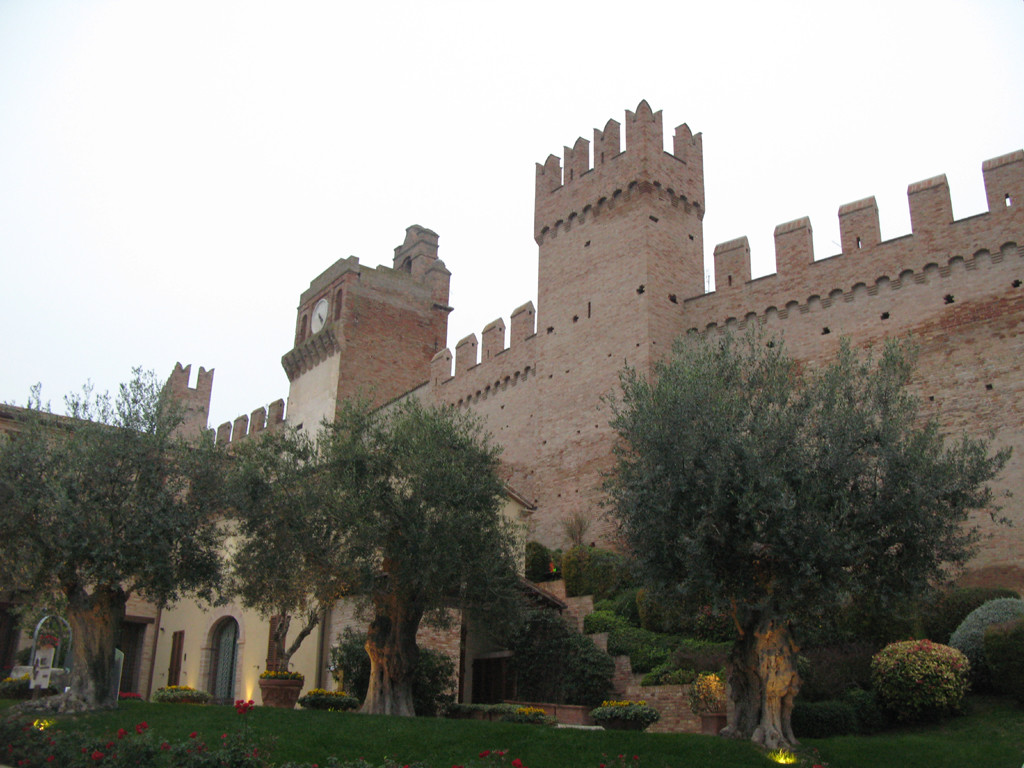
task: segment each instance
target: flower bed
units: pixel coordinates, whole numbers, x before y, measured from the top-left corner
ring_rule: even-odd
[[[204,691],[197,690],[189,686],[165,686],[157,689],[153,694],[153,702],[168,703],[193,704],[205,704],[209,702],[210,698],[210,694]]]

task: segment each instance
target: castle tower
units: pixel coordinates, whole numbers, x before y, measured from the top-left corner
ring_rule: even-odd
[[[620,124],[611,119],[602,130],[594,130],[593,166],[590,162],[590,143],[583,139],[564,149],[564,167],[554,154],[536,168],[535,237],[539,247],[538,332],[557,334],[585,318],[589,326],[601,329],[601,337],[628,335],[648,355],[652,344],[662,348],[671,342],[681,300],[704,292],[702,221],[705,212],[701,136],[692,134],[685,124],[675,130],[673,154],[663,151],[662,115],[642,100],[635,112],[626,111],[626,147],[620,150]]]
[[[450,274],[437,256],[438,234],[417,225],[408,226],[404,243],[394,250],[394,268],[361,266],[355,256],[340,260],[312,281],[299,300],[294,347],[281,358],[290,382],[287,419],[290,424],[314,432],[323,419],[333,420],[342,401],[357,396],[367,397],[378,406],[424,383],[428,379],[430,359],[446,344]]]
[[[177,433],[187,439],[198,437],[207,429],[214,373],[213,369],[207,371],[204,367],[199,368],[195,387],[189,387],[191,364],[183,366],[179,361],[164,384],[163,393],[183,408],[181,424],[177,428]]]
[[[600,512],[601,474],[612,466],[610,414],[601,397],[617,388],[619,371],[627,364],[644,371],[667,350],[680,331],[682,301],[704,291],[703,242],[704,188],[701,138],[684,125],[676,129],[672,154],[663,150],[662,115],[643,102],[625,117],[625,149],[620,147],[620,124],[612,120],[594,134],[592,165],[590,143],[581,138],[564,150],[564,164],[553,155],[536,167],[535,238],[540,248],[537,320],[539,406],[532,421],[536,457],[533,484],[538,490],[537,538],[550,544],[561,544],[560,522],[575,514],[594,520],[589,537],[608,540],[612,533]],[[505,452],[519,459],[517,447]]]

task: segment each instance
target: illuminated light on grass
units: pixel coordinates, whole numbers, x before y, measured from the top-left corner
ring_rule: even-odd
[[[767,757],[774,762],[781,764],[794,764],[798,762],[798,757],[792,752],[782,749],[778,749],[772,751],[767,754]]]
[[[54,720],[38,719],[32,722],[32,726],[37,729],[42,731],[51,726],[56,722]]]

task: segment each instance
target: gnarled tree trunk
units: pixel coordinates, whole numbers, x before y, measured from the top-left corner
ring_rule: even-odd
[[[120,587],[98,586],[90,593],[77,586],[68,591],[68,619],[72,632],[71,664],[72,668],[69,690],[65,693],[33,702],[35,708],[62,712],[83,711],[117,706],[117,682],[114,678],[114,653],[120,628],[125,615],[126,595]]]
[[[729,679],[733,709],[722,735],[750,740],[768,749],[793,746],[798,743],[792,731],[791,720],[793,705],[800,686],[800,679],[796,669],[798,648],[793,639],[788,623],[769,617],[762,617],[747,623],[729,655]]]
[[[412,692],[413,679],[419,653],[416,643],[416,635],[422,616],[422,610],[411,607],[395,596],[388,594],[374,599],[375,615],[368,629],[365,647],[371,662],[370,679],[366,697],[361,710],[365,713],[397,715],[410,717],[415,715]]]

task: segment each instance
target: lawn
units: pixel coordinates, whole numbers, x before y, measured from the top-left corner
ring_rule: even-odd
[[[377,766],[389,755],[401,763],[419,761],[433,768],[495,765],[495,759],[478,757],[483,750],[508,750],[507,763],[516,757],[531,768],[615,768],[620,764],[650,768],[768,768],[772,763],[752,745],[713,737],[556,729],[539,726],[432,719],[408,719],[313,711],[286,711],[258,708],[242,717],[231,707],[137,703],[123,703],[119,711],[61,719],[56,727],[104,737],[144,721],[160,739],[185,740],[194,731],[211,742],[240,727],[244,717],[249,719],[249,728],[271,743],[273,760],[321,762],[330,754],[348,760],[362,758]],[[935,726],[905,729],[869,737],[842,737],[806,741],[804,748],[819,750],[820,760],[831,768],[962,768],[969,765],[990,768],[1018,768],[1024,760],[1024,710],[998,699],[974,699],[970,714]]]

